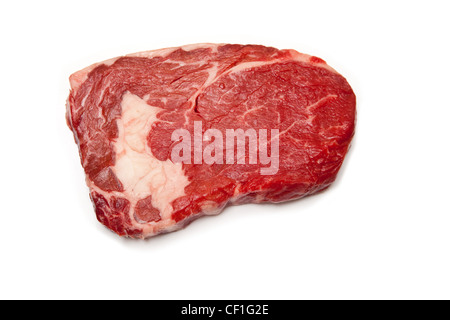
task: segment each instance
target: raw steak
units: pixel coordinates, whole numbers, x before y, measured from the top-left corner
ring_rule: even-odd
[[[179,229],[200,216],[218,214],[228,204],[280,202],[301,198],[327,188],[335,179],[354,133],[355,117],[355,95],[345,79],[321,59],[296,52],[255,45],[198,44],[133,54],[95,64],[70,76],[71,90],[67,105],[67,120],[78,145],[82,164],[98,220],[119,235],[137,238],[145,238]],[[279,162],[272,171],[262,171],[270,165],[260,159],[257,163],[250,163],[250,137],[245,147],[246,152],[239,156],[238,145],[232,147],[232,152],[237,152],[236,161],[211,163],[199,162],[195,152],[205,150],[209,143],[219,140],[217,134],[210,138],[206,135],[195,141],[196,130],[203,134],[209,129],[217,129],[225,136],[230,129],[254,130],[257,134],[262,129],[268,130],[267,154],[278,150]],[[190,155],[180,151],[179,156],[192,156],[190,161],[181,162],[173,161],[172,154],[179,141],[172,139],[174,131],[181,129],[191,134],[194,141]],[[211,156],[225,157],[215,149]],[[271,149],[276,140],[279,149]]]

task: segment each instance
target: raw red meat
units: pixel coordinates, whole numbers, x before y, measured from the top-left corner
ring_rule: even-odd
[[[354,133],[355,117],[355,95],[346,80],[319,58],[299,53],[293,50],[282,50],[256,45],[199,44],[134,54],[102,62],[75,73],[69,78],[72,88],[67,105],[67,120],[78,144],[82,163],[98,220],[119,235],[137,238],[144,238],[180,229],[197,217],[219,213],[228,204],[279,202],[300,198],[327,188],[335,179]],[[279,141],[279,163],[273,172],[263,174],[261,169],[270,165],[259,162],[251,165],[248,151],[240,164],[197,163],[193,154],[191,164],[173,162],[171,155],[178,142],[172,139],[172,133],[178,129],[186,129],[194,138],[195,124],[200,125],[202,133],[214,127],[226,136],[226,129],[256,129],[267,129],[270,140],[267,146],[268,150]],[[275,141],[270,129],[278,130]],[[207,145],[204,141],[200,153]]]

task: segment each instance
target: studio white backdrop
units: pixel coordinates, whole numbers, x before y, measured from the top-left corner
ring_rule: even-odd
[[[449,118],[450,56],[448,1],[172,1],[17,1],[0,3],[1,48],[0,53],[0,80],[2,112],[0,118],[1,163],[0,246],[0,299],[7,299],[336,299],[415,299],[450,298]],[[323,58],[347,79],[356,93],[358,114],[356,136],[335,185],[318,195],[281,205],[249,205],[228,208],[219,216],[200,219],[184,230],[144,241],[122,239],[103,227],[95,218],[73,137],[65,122],[65,101],[69,92],[68,78],[70,74],[95,62],[129,53],[200,42],[249,43],[292,49]]]

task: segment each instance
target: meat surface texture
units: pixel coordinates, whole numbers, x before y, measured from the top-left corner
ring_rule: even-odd
[[[71,91],[67,103],[67,121],[77,143],[88,186],[98,220],[117,234],[134,238],[145,238],[180,229],[198,217],[217,214],[227,205],[250,203],[281,202],[301,198],[327,188],[335,179],[347,152],[354,133],[356,110],[355,95],[345,79],[321,59],[291,50],[282,50],[256,45],[198,44],[133,54],[97,63],[70,76]],[[193,160],[182,162],[173,161],[172,153],[177,144],[173,137],[174,131],[182,129],[190,133],[195,141],[195,124],[200,125],[202,135],[209,129],[217,129],[225,136],[228,130],[268,129],[268,155],[275,138],[278,142],[278,162],[276,170],[269,174],[263,174],[261,168],[269,166],[259,161],[250,164],[250,138],[241,162],[206,163]],[[202,136],[200,155],[208,146],[206,137]],[[271,129],[276,129],[275,136],[270,136]],[[192,155],[196,147],[192,142]]]

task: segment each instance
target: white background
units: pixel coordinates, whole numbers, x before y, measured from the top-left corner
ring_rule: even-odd
[[[221,298],[248,299],[377,299],[450,298],[450,207],[449,203],[450,29],[448,1],[241,1],[3,1],[0,6],[1,49],[0,68],[1,107],[0,124],[1,153],[0,252],[0,298],[54,298],[217,299]],[[69,91],[68,78],[70,74],[93,63],[128,53],[200,42],[252,43],[292,49],[321,57],[346,77],[357,95],[358,105],[357,132],[350,152],[335,184],[325,193],[282,205],[249,205],[229,208],[220,216],[198,220],[185,230],[144,241],[122,239],[103,227],[95,218],[73,137],[65,123],[65,101]]]

